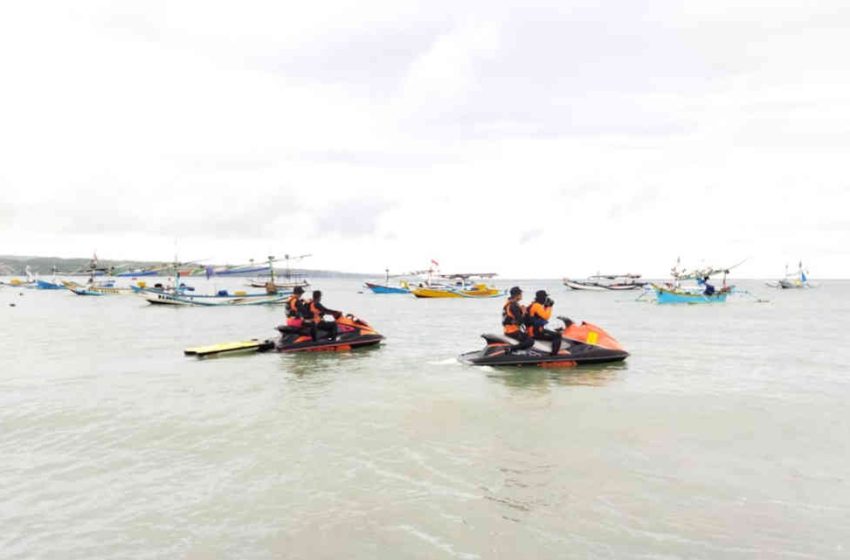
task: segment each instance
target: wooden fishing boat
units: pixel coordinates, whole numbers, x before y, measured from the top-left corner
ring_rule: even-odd
[[[198,295],[182,293],[171,293],[159,290],[143,289],[139,293],[145,300],[152,304],[161,305],[216,307],[256,305],[277,305],[285,303],[289,294],[282,293],[270,294],[247,294],[243,292],[237,292],[225,295]]]
[[[730,267],[722,268],[707,267],[690,271],[680,267],[680,261],[678,258],[676,264],[671,270],[672,281],[665,284],[652,284],[652,288],[655,292],[657,304],[693,304],[724,303],[729,295],[735,287],[727,284],[727,277],[731,269],[741,265],[744,261]],[[722,287],[716,290],[708,281],[712,275],[722,273]],[[693,285],[686,287],[681,286],[684,281],[693,281]]]
[[[280,277],[276,275],[274,264],[278,259],[273,256],[267,257],[267,274],[259,276],[248,283],[250,287],[265,288],[267,291],[272,289],[281,292],[290,292],[297,287],[305,288],[310,286],[310,282],[306,279],[299,276],[293,272],[291,263],[312,256],[308,254],[296,256],[291,256],[287,253],[284,257],[285,265],[282,282]]]
[[[720,290],[710,295],[697,291],[685,290],[678,288],[664,286],[653,284],[652,287],[656,293],[657,304],[693,304],[716,303],[724,303],[731,290],[730,288]]]
[[[481,282],[475,282],[472,278],[489,278],[496,275],[492,273],[478,273],[474,274],[461,274],[443,275],[439,277],[449,281],[434,281],[430,279],[411,289],[410,293],[419,298],[489,298],[498,297],[504,294],[503,290]]]
[[[375,282],[365,282],[363,285],[375,294],[409,294],[411,292],[408,280],[403,279],[399,281],[397,285],[390,285],[390,278],[395,276],[390,275],[388,267],[385,271],[386,272],[384,283],[382,284]],[[410,276],[416,274],[420,274],[420,272],[413,272],[401,276]]]
[[[35,284],[36,289],[47,290],[60,290],[66,288],[62,284],[54,279],[52,282],[39,279],[37,279]]]
[[[363,285],[375,294],[409,294],[411,291],[406,282],[402,282],[398,287],[394,286],[365,282]]]
[[[781,289],[802,289],[814,287],[814,285],[809,282],[807,272],[802,266],[801,260],[798,264],[798,269],[796,273],[788,273],[788,266],[785,267],[785,276],[777,281],[767,282],[766,285]]]
[[[105,286],[93,284],[82,285],[72,281],[62,281],[63,286],[76,295],[85,296],[123,295],[131,294],[133,292],[128,288],[118,288],[111,286]]]
[[[576,280],[565,278],[563,280],[564,285],[574,290],[597,291],[619,291],[640,289],[647,285],[647,282],[640,280],[641,275],[637,274],[607,275],[602,275],[598,274],[589,277],[585,280]]]

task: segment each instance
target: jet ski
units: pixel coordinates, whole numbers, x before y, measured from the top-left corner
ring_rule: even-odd
[[[559,317],[566,325],[560,330],[562,341],[558,355],[551,355],[551,342],[538,339],[530,349],[505,352],[508,348],[519,345],[515,339],[499,334],[482,334],[487,344],[482,350],[466,353],[459,356],[460,361],[471,365],[512,366],[532,365],[542,367],[571,367],[583,364],[594,364],[623,361],[629,355],[614,338],[603,329],[590,323],[584,322],[577,324],[564,317]]]
[[[323,331],[319,331],[317,340],[313,340],[309,333],[300,327],[278,326],[277,330],[281,333],[280,339],[253,339],[184,349],[184,355],[201,358],[228,354],[266,352],[273,351],[285,353],[300,352],[345,351],[355,348],[376,345],[384,339],[383,335],[374,330],[368,323],[348,313],[336,319],[337,335],[332,339],[327,337]]]
[[[324,332],[320,331],[317,340],[313,340],[309,334],[305,334],[301,328],[284,326],[276,327],[281,333],[281,337],[275,345],[275,350],[279,352],[326,351],[345,351],[357,347],[369,346],[378,344],[385,338],[376,331],[366,322],[349,314],[336,319],[338,335],[331,339],[323,336]]]

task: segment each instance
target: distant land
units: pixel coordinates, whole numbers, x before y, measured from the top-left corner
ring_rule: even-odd
[[[30,256],[20,256],[0,255],[0,275],[25,275],[25,267],[29,266],[32,274],[47,275],[52,274],[53,268],[57,267],[57,275],[85,274],[90,265],[91,258],[69,258]],[[98,259],[98,268],[108,269],[113,268],[118,272],[157,267],[170,264],[162,261],[112,260]],[[292,275],[314,278],[356,278],[379,277],[383,274],[371,274],[344,272],[338,271],[291,268]],[[223,264],[203,263],[196,266],[224,267],[229,264]],[[257,276],[257,272],[240,274],[228,274],[232,276],[244,276],[248,277]],[[275,267],[275,274],[285,274],[285,269]],[[254,262],[257,267],[262,266],[263,262]]]

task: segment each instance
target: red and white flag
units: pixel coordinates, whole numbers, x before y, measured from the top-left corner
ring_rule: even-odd
[[[439,264],[436,260],[432,259],[431,258],[431,263],[436,266],[439,266]]]

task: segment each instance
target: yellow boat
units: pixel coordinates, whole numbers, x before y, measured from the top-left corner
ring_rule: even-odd
[[[449,286],[425,286],[412,289],[411,292],[414,296],[421,298],[486,298],[497,297],[503,294],[503,291],[491,286],[483,284],[477,284],[465,289],[460,289]]]
[[[461,274],[439,275],[445,281],[432,281],[430,274],[428,280],[409,290],[413,295],[420,298],[491,298],[503,295],[503,291],[481,282],[472,282],[471,277],[484,278],[489,278],[496,275],[492,273],[480,273],[476,274]]]

